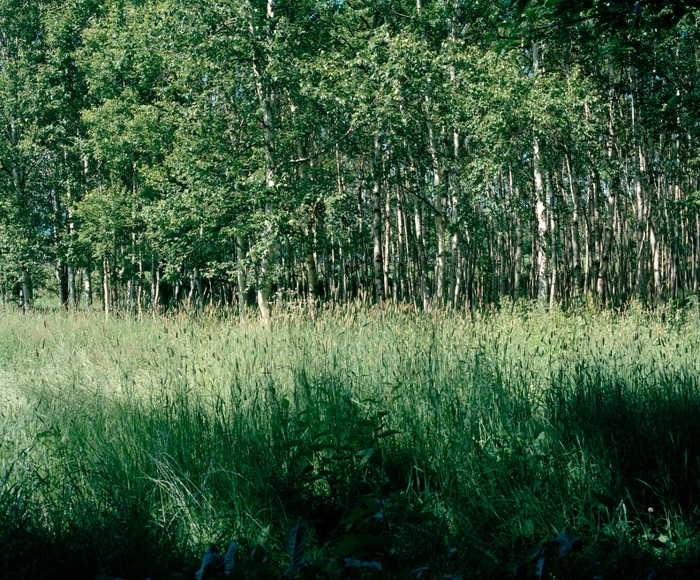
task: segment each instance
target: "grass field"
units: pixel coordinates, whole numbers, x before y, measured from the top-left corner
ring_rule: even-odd
[[[230,540],[237,542],[234,577],[371,578],[693,578],[700,562],[700,319],[692,309],[660,317],[635,308],[623,314],[590,311],[543,313],[525,307],[472,316],[365,310],[351,307],[310,317],[294,310],[277,314],[271,329],[213,317],[201,320],[185,316],[140,321],[69,315],[0,313],[0,578],[93,578],[102,573],[129,579],[192,577],[211,542],[224,552]]]

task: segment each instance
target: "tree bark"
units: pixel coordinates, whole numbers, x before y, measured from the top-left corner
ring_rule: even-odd
[[[21,270],[21,286],[23,297],[22,305],[24,313],[28,314],[34,310],[34,295],[32,278],[27,268],[23,267]]]
[[[565,156],[566,167],[570,193],[572,201],[572,219],[571,234],[572,256],[572,263],[574,287],[574,297],[579,298],[582,293],[582,282],[580,258],[579,214],[580,200],[579,201],[578,189],[575,182],[571,168],[571,161],[568,151]]]
[[[548,296],[548,281],[547,272],[548,268],[547,245],[548,223],[546,211],[541,152],[539,140],[535,134],[533,146],[533,167],[535,191],[537,227],[537,295],[538,303],[543,306]],[[539,47],[536,41],[533,45],[533,72],[536,78],[539,71]]]
[[[274,162],[275,132],[273,114],[273,105],[274,95],[269,85],[269,81],[261,67],[263,63],[258,62],[255,49],[253,47],[253,70],[255,78],[255,87],[262,114],[264,130],[265,156],[265,183],[267,196],[272,196],[276,183],[274,172]],[[270,247],[272,243],[272,227],[269,217],[272,211],[269,198],[265,203],[265,210],[266,218],[262,236],[263,249],[260,261],[257,294],[257,303],[263,323],[268,326],[270,322],[269,302],[272,291],[272,281],[269,276],[269,262]],[[266,40],[268,45],[272,43],[272,22],[275,16],[275,0],[267,0],[266,15]],[[249,2],[250,20],[250,31],[253,39],[257,38],[254,19],[254,9]]]
[[[85,311],[88,312],[91,310],[92,306],[92,278],[91,280],[92,272],[89,264],[83,268],[83,282],[84,286],[85,306]]]
[[[381,304],[385,296],[381,232],[382,227],[381,214],[381,189],[382,177],[380,173],[381,169],[381,146],[378,133],[374,138],[374,153],[372,165],[373,175],[373,184],[371,200],[372,212],[373,257],[374,271],[374,281],[375,299],[377,304]]]
[[[556,302],[556,294],[558,281],[557,276],[557,270],[558,266],[557,259],[557,234],[555,217],[554,202],[549,179],[547,179],[547,198],[551,199],[549,215],[549,223],[551,239],[551,276],[550,289],[549,306],[550,310],[553,310]]]
[[[428,133],[429,150],[431,154],[434,191],[434,198],[435,224],[437,243],[437,250],[435,272],[435,300],[437,305],[441,305],[444,301],[445,295],[444,286],[446,270],[446,266],[444,242],[445,233],[444,228],[444,221],[443,176],[438,154],[433,127],[431,120],[430,101],[426,94],[425,101],[425,116]]]

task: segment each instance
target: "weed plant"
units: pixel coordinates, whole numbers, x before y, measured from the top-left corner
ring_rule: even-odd
[[[352,306],[315,312],[278,311],[271,328],[214,317],[177,316],[140,320],[81,315],[0,313],[0,578],[92,578],[101,573],[133,579],[192,575],[211,542],[224,548],[232,538],[238,543],[237,577],[276,578],[285,574],[311,578],[545,578],[689,577],[700,564],[698,534],[700,495],[700,322],[695,311],[676,311],[663,318],[634,306],[624,313],[586,310],[545,313],[523,306],[476,314],[419,314],[393,307],[382,312]],[[304,567],[289,568],[284,536],[302,518],[309,528]],[[568,556],[554,549],[561,538],[576,538],[582,551]]]

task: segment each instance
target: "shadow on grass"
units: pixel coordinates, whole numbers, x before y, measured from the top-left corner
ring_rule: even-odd
[[[201,500],[205,486],[224,518],[238,521],[223,532],[253,553],[258,542],[269,542],[268,568],[242,567],[237,577],[279,578],[286,571],[282,544],[288,523],[301,516],[310,524],[315,564],[303,573],[314,578],[568,578],[572,580],[603,578],[694,578],[700,562],[696,523],[700,485],[700,397],[697,378],[661,373],[652,386],[605,376],[602,371],[578,370],[566,381],[557,381],[543,396],[544,414],[515,390],[496,383],[499,374],[493,370],[482,376],[484,385],[499,390],[479,407],[463,405],[453,411],[448,387],[431,404],[433,434],[418,432],[422,423],[415,419],[413,439],[392,428],[390,413],[378,402],[360,405],[340,379],[329,376],[312,383],[303,376],[290,400],[267,391],[265,411],[255,408],[248,416],[184,398],[148,411],[122,403],[116,424],[103,427],[133,433],[139,451],[115,448],[117,439],[98,452],[86,448],[83,438],[65,436],[74,448],[61,448],[57,455],[65,461],[62,483],[51,483],[35,469],[17,475],[0,492],[0,577],[6,579],[94,578],[102,572],[127,579],[193,577],[197,556],[172,513],[169,526],[153,522],[158,506],[153,481],[165,473],[182,478],[180,489],[190,488],[194,506]],[[563,490],[572,457],[595,457],[597,470],[607,470],[607,489],[588,490],[597,503],[579,510],[589,519],[587,531],[572,530],[583,537],[581,553],[551,557],[539,568],[539,556],[561,529],[552,532],[552,505],[531,491],[546,478]],[[500,441],[498,432],[476,451],[474,423],[497,424],[493,403],[499,405],[502,423],[512,430],[510,441]],[[456,488],[454,470],[460,460],[460,469],[473,468],[473,479],[499,479],[488,494],[479,486]],[[243,495],[252,521],[258,513],[268,514],[244,529],[233,493]],[[528,511],[548,525],[525,537],[519,527]],[[552,430],[551,459],[538,446],[539,428]],[[69,433],[82,418],[62,416],[61,432]],[[533,432],[514,435],[517,421],[536,423]],[[236,488],[234,472],[247,481],[246,488]],[[255,526],[268,528],[263,539],[255,538]],[[593,475],[581,478],[581,487],[595,484]],[[161,500],[160,507],[172,509],[173,497]],[[63,488],[84,477],[90,484]],[[409,430],[410,415],[404,415],[402,428]],[[94,497],[85,496],[85,489],[100,490]],[[467,519],[479,532],[469,535]],[[346,561],[363,563],[367,566],[347,566]]]
[[[700,381],[698,377],[681,374],[666,373],[653,377],[653,383],[645,384],[641,377],[629,382],[619,378],[604,379],[600,370],[572,376],[571,388],[550,390],[551,422],[559,427],[562,441],[573,448],[587,445],[606,458],[608,468],[613,470],[618,491],[628,494],[633,501],[651,513],[663,513],[663,509],[680,510],[691,523],[700,515],[697,510],[700,505]]]

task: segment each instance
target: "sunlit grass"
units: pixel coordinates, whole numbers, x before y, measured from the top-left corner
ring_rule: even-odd
[[[599,561],[576,563],[591,578],[605,568],[623,571],[627,552],[639,566],[666,566],[693,553],[700,495],[700,325],[695,311],[676,312],[664,320],[635,307],[623,314],[590,311],[542,313],[522,306],[472,316],[349,307],[309,315],[295,311],[278,312],[271,330],[251,322],[184,316],[141,320],[48,314],[0,313],[0,499],[1,577],[30,577],[58,567],[87,574],[109,572],[132,577],[167,575],[193,563],[211,541],[224,544],[231,539],[270,546],[270,560],[282,562],[281,539],[299,515],[311,524],[316,577],[340,564],[337,548],[356,532],[395,542],[385,552],[350,543],[349,553],[383,562],[384,568],[413,570],[422,567],[468,576],[475,568],[494,577],[531,557],[532,550],[567,527]],[[436,517],[420,527],[397,515],[403,501]],[[381,517],[365,511],[372,501],[384,508]]]

